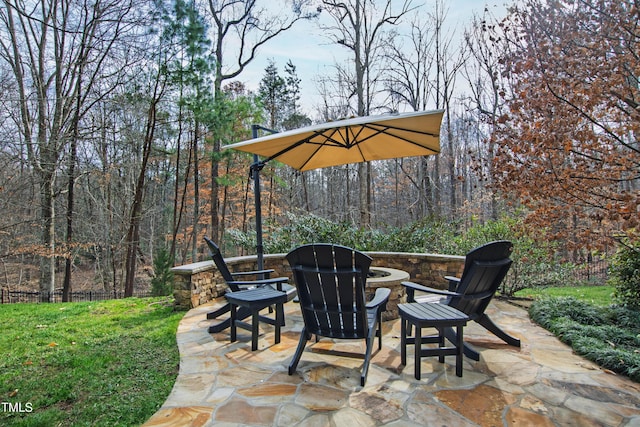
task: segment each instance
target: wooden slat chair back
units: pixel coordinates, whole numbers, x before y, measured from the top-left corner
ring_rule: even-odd
[[[210,255],[212,259],[218,270],[229,287],[230,291],[239,291],[241,288],[234,283],[234,279],[231,272],[228,267],[225,261],[217,244],[208,238],[204,237],[205,242],[206,242],[209,249]]]
[[[510,268],[512,261],[508,258],[495,261],[481,261],[475,260],[470,263],[465,271],[467,274],[463,276],[455,289],[457,295],[450,298],[449,305],[461,311],[469,316],[473,320],[481,315],[485,310],[498,289]]]
[[[512,264],[510,257],[514,245],[506,239],[485,244],[467,253],[463,272],[460,278],[446,276],[449,283],[448,291],[431,288],[411,282],[403,282],[407,292],[407,301],[430,303],[436,302],[449,305],[468,315],[470,319],[476,322],[510,345],[520,347],[520,340],[508,334],[492,321],[485,311],[507,274]],[[465,343],[464,351],[467,356],[475,360],[479,360],[479,353]],[[416,295],[416,291],[438,296],[440,298],[427,297],[423,299]],[[447,330],[448,337],[455,340],[455,331]]]
[[[480,246],[468,252],[465,256],[465,264],[462,275],[459,280],[462,281],[467,275],[471,274],[470,268],[474,261],[495,261],[510,258],[513,250],[513,245],[510,241],[504,240],[498,240]]]
[[[363,338],[367,336],[368,330],[367,314],[365,308],[365,295],[366,277],[372,260],[368,256],[345,247],[326,245],[305,246],[288,257],[291,264],[295,282],[298,287],[298,294],[307,331],[311,334],[334,338]]]
[[[207,237],[203,237],[209,249],[210,255],[213,261],[228,287],[227,292],[236,292],[244,290],[269,286],[279,291],[283,291],[287,296],[287,301],[291,301],[295,296],[295,288],[287,283],[289,278],[285,277],[270,278],[269,275],[275,271],[271,269],[265,270],[234,272],[230,271],[224,258],[217,244]],[[208,329],[210,333],[217,333],[231,326],[231,319],[228,317],[216,324],[212,325]],[[207,319],[217,319],[224,314],[230,312],[230,304],[226,304],[221,307],[211,312],[207,313]],[[238,319],[242,320],[253,314],[242,306],[237,313]],[[260,321],[273,324],[273,319],[265,316],[261,316]],[[251,280],[245,279],[247,277],[253,278]],[[268,311],[272,312],[271,306]]]
[[[365,339],[367,344],[365,357],[361,377],[361,386],[365,384],[375,336],[379,336],[379,348],[381,348],[381,314],[385,309],[391,290],[384,288],[377,289],[373,300],[367,303],[365,296],[366,279],[372,259],[363,253],[343,246],[327,244],[311,244],[296,248],[286,256],[291,267],[303,316],[304,326],[296,352],[289,367],[289,375],[294,373],[307,342],[313,335],[338,339]]]

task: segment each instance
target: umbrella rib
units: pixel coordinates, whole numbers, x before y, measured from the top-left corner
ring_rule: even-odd
[[[331,142],[336,146],[345,148],[349,148],[348,138],[343,138],[345,141],[345,143],[342,143],[337,139],[333,137],[337,133],[342,136],[341,130],[346,128],[332,128],[330,134],[325,135],[321,132],[319,132],[315,135],[321,135],[326,139],[323,143],[318,143],[319,146],[328,145],[327,142]],[[348,132],[347,134],[346,136],[348,136]]]
[[[383,125],[375,123],[371,123],[364,125],[373,128],[379,127],[385,130],[389,130],[390,129],[413,133],[417,134],[430,136],[435,137],[439,137],[439,133],[435,133],[431,132],[405,128],[396,126],[388,125]]]
[[[318,146],[312,155],[302,164],[300,168],[303,168],[318,151],[322,146],[327,144],[325,142],[319,143],[311,141],[316,136],[322,135],[322,131],[316,131],[311,135],[283,149],[277,153],[269,157],[262,163],[266,163],[274,159],[276,159],[280,156],[304,144],[313,144]],[[338,145],[342,145],[338,141],[334,139],[330,136],[326,136],[327,140],[333,142]]]
[[[363,139],[365,140],[360,140],[356,145],[362,159],[364,161],[366,160],[365,156],[361,149],[360,144],[370,138],[381,133],[379,130],[378,132],[368,138]],[[366,127],[366,124],[365,126],[361,126],[354,139],[355,140],[357,140],[358,136],[363,132]]]
[[[316,144],[317,148],[306,160],[300,167],[301,170],[310,162],[315,155],[323,146],[330,145],[329,143],[333,143],[334,146],[341,147],[348,149],[356,145],[363,161],[365,159],[364,155],[360,149],[359,142],[351,145],[350,141],[357,141],[358,135],[365,129],[362,125],[357,133],[350,132],[350,128],[346,127],[342,127],[330,129],[331,130],[330,134],[325,135],[321,132],[317,132],[311,137],[307,138],[307,143]],[[324,140],[321,142],[315,142],[311,141],[312,137],[323,135]],[[333,136],[337,133],[346,142],[342,143]]]
[[[387,125],[371,124],[366,124],[365,126],[378,132],[374,134],[365,139],[365,140],[373,137],[381,133],[383,133],[389,130],[397,130],[405,132],[410,132],[416,134],[434,137],[438,139],[439,134],[434,133],[430,132],[426,132],[409,129]],[[418,143],[410,139],[402,137],[398,135],[390,134],[391,135],[398,139],[406,142],[413,145],[429,150],[435,154],[439,153],[439,150],[435,150],[431,148]]]
[[[305,138],[289,146],[288,146],[277,153],[268,157],[264,162],[265,163],[274,159],[294,149],[299,146],[309,142],[310,138],[311,138],[316,135],[314,135],[307,138]]]
[[[339,146],[343,146],[338,141],[333,138],[333,134],[338,131],[334,128],[330,135],[325,136],[326,140],[323,142],[314,142],[310,140],[315,137],[324,134],[320,131],[314,132],[314,134],[306,139],[306,143],[307,142],[318,146],[311,155],[307,157],[307,158],[298,169],[303,169],[311,160],[316,154],[324,145],[328,145],[326,141],[330,141],[334,143]]]

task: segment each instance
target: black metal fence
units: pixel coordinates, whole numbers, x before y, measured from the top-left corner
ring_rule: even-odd
[[[606,284],[608,277],[608,261],[605,259],[598,258],[582,264],[564,263],[565,264],[554,263],[528,263],[521,261],[514,263],[507,277],[501,287],[500,292],[504,295],[512,296],[520,290],[529,288],[548,287],[581,286],[597,286]]]
[[[608,278],[609,261],[605,259],[596,259],[580,265],[576,268],[575,275],[578,280],[589,282],[595,281],[604,285]]]
[[[0,304],[25,303],[31,303],[48,302],[57,303],[62,302],[63,290],[57,290],[53,292],[48,292],[44,293],[31,291],[15,291],[0,289]],[[120,291],[116,292],[112,291],[73,291],[70,296],[70,302],[77,302],[100,301],[105,300],[120,299],[124,298],[124,292]],[[134,291],[133,297],[148,297],[152,296],[150,291]]]

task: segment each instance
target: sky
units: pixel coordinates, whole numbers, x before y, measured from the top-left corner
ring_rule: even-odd
[[[312,22],[298,22],[293,28],[268,43],[259,51],[258,56],[238,78],[252,91],[257,91],[259,83],[270,60],[274,62],[281,75],[284,76],[284,68],[289,59],[296,66],[297,74],[301,80],[301,103],[303,112],[313,119],[317,115],[315,111],[320,102],[316,81],[319,75],[333,75],[333,66],[337,63],[343,63],[347,57],[349,51],[345,48],[331,43],[327,37],[323,36],[317,24]],[[445,5],[448,9],[445,21],[447,31],[451,31],[454,37],[461,36],[465,27],[471,20],[474,14],[481,15],[485,6],[489,7],[494,15],[503,16],[505,12],[504,0],[485,1],[479,0],[445,0]],[[420,13],[425,15],[434,10],[436,0],[425,0],[421,2],[414,0],[414,5],[421,4]],[[325,12],[324,19],[328,18]]]

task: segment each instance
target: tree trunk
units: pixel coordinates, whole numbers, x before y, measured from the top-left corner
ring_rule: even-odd
[[[67,225],[66,236],[66,251],[65,274],[64,276],[62,302],[71,302],[72,283],[71,285],[73,257],[72,252],[73,235],[74,201],[75,175],[75,166],[77,155],[77,140],[75,136],[71,142],[68,175],[67,213],[66,214]]]
[[[180,164],[182,151],[183,119],[183,107],[181,103],[179,104],[178,123],[178,128],[176,144],[175,182],[174,189],[173,214],[172,221],[172,234],[170,250],[170,259],[175,260],[177,235],[181,223],[185,200],[186,185],[181,197],[180,194]],[[185,172],[185,176],[189,176],[187,172],[190,164],[190,158]],[[180,99],[183,95],[183,87],[181,84],[180,89]]]
[[[198,149],[199,141],[199,123],[197,118],[194,123],[193,154],[194,152],[194,207],[193,216],[192,237],[191,258],[192,262],[197,262],[198,233],[198,225],[200,214],[200,175],[199,170],[200,166]],[[212,235],[214,235],[212,231]]]
[[[55,253],[56,249],[55,242],[55,203],[53,183],[54,179],[54,172],[47,169],[41,172],[40,196],[41,200],[42,228],[42,237],[44,254],[41,258],[40,263],[40,298],[42,302],[52,302],[53,293],[55,289]]]
[[[68,183],[67,206],[66,218],[67,222],[66,239],[66,257],[62,301],[67,302],[71,302],[72,285],[71,281],[72,277],[73,255],[72,245],[73,241],[73,234],[74,206],[74,194],[76,174],[75,168],[77,160],[77,148],[79,136],[79,132],[80,112],[82,103],[81,99],[82,81],[82,75],[84,68],[84,61],[79,66],[79,75],[75,89],[76,101],[76,106],[72,124],[72,138],[71,138],[68,168]],[[85,47],[83,43],[81,52],[85,53]]]
[[[446,106],[447,105],[446,113],[447,139],[449,155],[448,158],[448,168],[450,193],[449,202],[449,214],[452,219],[455,217],[457,208],[457,179],[455,165],[456,160],[455,149],[453,139],[453,133],[451,127],[451,120],[449,112],[450,110],[450,106],[447,98]]]
[[[133,292],[135,280],[137,254],[139,246],[139,236],[142,206],[145,188],[145,178],[148,161],[151,151],[156,122],[156,111],[158,98],[153,98],[151,103],[148,114],[145,137],[143,147],[143,157],[140,172],[136,183],[134,200],[132,205],[128,231],[125,243],[126,249],[125,283],[124,286],[125,297],[129,297],[133,296]],[[158,81],[155,85],[159,85]]]

